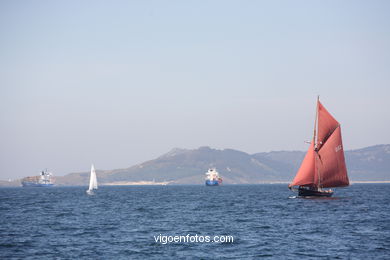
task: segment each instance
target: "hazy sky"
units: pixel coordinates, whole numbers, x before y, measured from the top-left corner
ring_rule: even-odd
[[[344,146],[346,150],[390,142],[390,1],[224,1],[29,1],[1,0],[0,5],[0,179],[17,178],[34,174],[46,167],[57,175],[80,171],[88,171],[92,162],[99,169],[124,168],[157,157],[175,147],[192,149],[207,145],[217,149],[230,148],[252,153],[275,150],[306,150],[308,145],[303,142],[311,138],[314,121],[316,95],[320,94],[322,102],[342,125]]]

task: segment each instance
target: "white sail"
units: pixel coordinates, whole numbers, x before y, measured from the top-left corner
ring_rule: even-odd
[[[97,181],[96,172],[93,164],[91,167],[90,179],[89,186],[89,190],[88,188],[87,192],[93,192],[91,191],[98,188]]]

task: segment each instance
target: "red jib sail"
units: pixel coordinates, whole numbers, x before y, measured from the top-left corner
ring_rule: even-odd
[[[295,186],[328,187],[340,187],[349,185],[342,143],[341,132],[340,125],[318,100],[317,109],[317,117],[318,123],[317,136],[313,137],[314,142],[312,142],[306,155],[293,181],[288,187]]]
[[[314,178],[315,166],[315,156],[314,145],[312,141],[311,144],[301,165],[294,179],[290,185],[289,186],[289,187],[294,186],[313,186],[314,182]]]

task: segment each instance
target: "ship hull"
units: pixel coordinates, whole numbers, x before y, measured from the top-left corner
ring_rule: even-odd
[[[315,189],[311,189],[301,188],[301,186],[298,190],[298,196],[303,197],[330,197],[333,195],[333,191],[319,190]]]
[[[94,190],[88,190],[85,192],[89,195],[94,195]]]
[[[22,186],[25,187],[51,187],[55,184],[51,183],[45,183],[47,184],[40,183],[26,182],[22,182]]]
[[[218,186],[219,184],[218,180],[206,180],[205,184],[207,185],[205,186]]]

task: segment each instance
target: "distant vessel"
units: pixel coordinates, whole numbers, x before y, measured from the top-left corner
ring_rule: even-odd
[[[206,176],[205,181],[206,186],[217,186],[221,184],[222,183],[222,179],[219,175],[215,168],[211,168],[206,172]]]
[[[89,186],[89,187],[87,191],[86,190],[87,194],[93,194],[93,190],[98,189],[96,173],[94,166],[93,164],[91,167],[90,179]]]
[[[54,184],[52,181],[52,173],[46,170],[41,172],[39,176],[26,177],[22,179],[21,183],[23,187],[50,187],[54,185]]]
[[[294,190],[297,188],[299,196],[304,196],[329,197],[333,195],[332,189],[326,190],[322,188],[341,187],[349,186],[349,183],[343,149],[340,124],[333,117],[320,102],[318,97],[317,104],[313,139],[305,157],[293,181],[289,184],[289,188]]]

